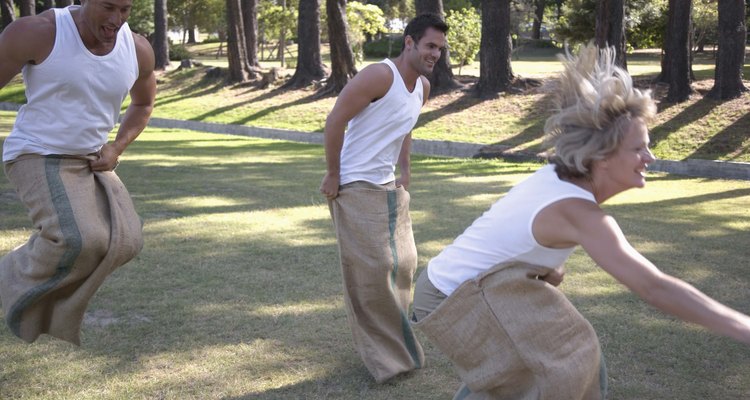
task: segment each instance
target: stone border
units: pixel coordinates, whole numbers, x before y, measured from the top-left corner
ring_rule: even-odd
[[[323,135],[319,133],[310,133],[279,129],[254,127],[250,126],[179,120],[160,118],[153,117],[149,122],[149,126],[153,127],[191,130],[212,133],[216,133],[317,144],[323,144]],[[657,160],[649,166],[650,170],[697,177],[750,180],[750,163],[725,161],[717,161],[693,159],[683,161]],[[506,158],[513,161],[526,160],[539,160],[538,156],[531,154],[508,153],[501,151],[487,151],[493,147],[480,144],[457,142],[414,139],[412,143],[412,152],[423,155],[465,158],[481,157],[486,158]],[[0,102],[0,110],[7,111],[18,111],[20,105],[12,103]]]

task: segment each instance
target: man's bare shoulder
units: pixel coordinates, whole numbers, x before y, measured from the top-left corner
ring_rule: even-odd
[[[344,92],[356,92],[367,97],[371,100],[379,99],[385,95],[393,82],[393,73],[389,67],[383,63],[374,63],[364,68],[360,71],[355,76],[345,87]]]
[[[54,37],[56,29],[55,14],[53,10],[48,10],[36,15],[23,17],[17,19],[8,26],[3,33],[7,33],[15,35],[34,35],[32,36],[27,36],[25,42],[29,41],[28,39],[34,39],[30,41],[34,41],[41,39],[47,39],[54,40]]]
[[[143,36],[134,32],[132,32],[137,57],[140,70],[148,69],[153,70],[153,67],[149,68],[147,66],[153,66],[155,57],[153,49],[149,41]]]
[[[150,43],[147,38],[146,38],[140,34],[131,31],[135,45],[137,50],[148,50],[153,51]]]
[[[392,71],[390,67],[384,63],[378,62],[369,65],[362,69],[354,78],[360,77],[360,79],[375,80],[381,83],[383,79],[392,79],[393,75]]]
[[[19,62],[37,64],[42,62],[50,53],[54,45],[56,30],[54,11],[49,10],[37,15],[19,18],[7,26],[0,36],[0,40],[4,43],[2,47],[4,52],[9,52],[6,56],[19,60]]]

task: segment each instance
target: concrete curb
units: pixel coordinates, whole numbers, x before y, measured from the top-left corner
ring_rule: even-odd
[[[194,130],[204,132],[225,134],[317,144],[323,144],[323,135],[319,133],[312,133],[278,129],[226,124],[158,118],[154,117],[149,121],[149,126],[163,128]],[[682,161],[658,160],[649,166],[650,170],[688,176],[714,178],[750,180],[750,163],[693,159]],[[490,145],[445,141],[439,141],[415,139],[412,143],[412,151],[417,154],[436,156],[463,158],[481,157],[486,158],[498,157],[505,158],[515,161],[524,160],[539,160],[538,156],[531,154],[508,153],[497,151]],[[20,105],[12,103],[0,102],[0,110],[7,111],[18,111]]]

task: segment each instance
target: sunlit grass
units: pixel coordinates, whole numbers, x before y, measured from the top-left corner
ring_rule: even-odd
[[[0,397],[12,399],[369,399],[449,399],[460,383],[448,361],[426,341],[427,367],[408,377],[386,385],[376,385],[368,375],[352,345],[344,309],[335,237],[326,202],[317,191],[324,168],[323,149],[319,146],[165,129],[149,129],[127,150],[118,169],[144,221],[146,244],[138,258],[114,273],[93,298],[83,330],[83,345],[79,348],[45,337],[32,345],[23,344],[3,326],[0,331]],[[609,367],[610,398],[630,400],[654,399],[719,400],[745,398],[750,391],[750,349],[652,310],[577,251],[567,264],[568,273],[561,288],[598,331]],[[604,208],[618,220],[632,244],[663,270],[684,278],[716,298],[746,312],[750,311],[750,280],[744,270],[749,258],[750,182],[687,178],[652,172],[646,188],[616,196]],[[411,205],[420,269],[513,185],[540,166],[490,160],[413,157]],[[6,179],[0,176],[0,254],[27,240],[32,228]],[[0,126],[7,125],[13,113],[1,113]]]
[[[515,52],[512,62],[514,73],[521,77],[542,80],[542,87],[529,87],[521,94],[504,93],[494,100],[478,100],[471,89],[479,73],[478,61],[463,67],[459,78],[468,85],[464,89],[436,96],[427,101],[412,136],[417,139],[456,141],[493,145],[500,149],[533,154],[545,150],[542,142],[544,122],[552,110],[553,79],[562,69],[555,57],[555,49]],[[638,50],[628,55],[628,67],[642,88],[652,88],[660,110],[651,127],[653,151],[658,158],[670,160],[699,159],[750,162],[750,136],[745,134],[750,128],[750,97],[746,95],[730,101],[714,101],[703,96],[712,88],[715,53],[711,51],[697,55],[692,64],[697,80],[692,85],[696,92],[688,101],[678,104],[664,103],[667,91],[666,85],[654,85],[652,80],[660,71],[659,50]],[[279,90],[277,85],[264,89],[251,85],[226,85],[224,79],[206,77],[207,67],[176,71],[172,69],[159,75],[159,85],[154,117],[286,129],[319,135],[323,130],[326,117],[334,105],[335,98],[316,99],[314,87],[291,91]],[[19,76],[0,92],[0,101],[24,102],[23,87]],[[211,59],[218,44],[203,44],[200,57]],[[278,66],[278,61],[261,61],[263,68]],[[293,68],[281,72],[283,76],[291,76]],[[380,60],[366,59],[360,67]],[[750,76],[750,65],[746,65],[745,76]],[[10,129],[0,125],[0,132]],[[324,46],[324,62],[327,53]]]

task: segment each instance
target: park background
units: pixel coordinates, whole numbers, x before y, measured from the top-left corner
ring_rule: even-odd
[[[118,172],[130,191],[143,220],[147,244],[139,257],[113,274],[92,300],[83,328],[83,345],[79,348],[44,336],[32,346],[20,342],[3,326],[0,332],[0,399],[450,399],[459,382],[447,359],[422,338],[427,354],[427,368],[385,385],[375,385],[353,349],[344,311],[336,244],[325,200],[316,192],[324,170],[323,149],[315,145],[151,127],[124,154]],[[514,75],[506,89],[485,97],[475,90],[482,72],[479,55],[451,66],[457,86],[432,96],[413,132],[416,139],[485,144],[493,159],[413,156],[412,213],[421,271],[427,262],[514,184],[539,167],[538,161],[517,162],[545,151],[541,142],[544,119],[550,114],[563,39],[554,23],[582,14],[581,39],[567,41],[572,48],[594,36],[595,1],[567,0],[546,5],[543,25],[548,36],[532,39],[534,3],[516,0],[509,61]],[[750,399],[750,349],[659,313],[638,299],[577,251],[568,263],[568,273],[561,289],[598,331],[609,369],[610,399]],[[646,188],[619,195],[604,206],[617,219],[634,246],[664,271],[682,278],[719,300],[750,313],[750,279],[747,274],[750,182],[651,173]],[[188,30],[178,30],[169,47],[173,60],[159,75],[155,118],[286,129],[319,136],[336,97],[321,93],[328,81],[312,80],[301,88],[283,88],[296,72],[299,48],[293,34],[284,39],[286,60],[278,59],[280,40],[259,41],[257,76],[232,83],[226,42],[208,32],[191,44]],[[694,21],[707,9],[709,38],[702,48],[692,46],[692,91],[684,101],[667,101],[670,84],[656,80],[662,71],[662,44],[669,13],[667,1],[625,1],[629,41],[653,30],[653,38],[626,46],[627,66],[640,88],[652,88],[660,111],[650,130],[656,156],[671,160],[701,159],[748,163],[750,97],[746,94],[724,100],[708,97],[714,84],[719,29],[717,1],[692,1]],[[0,177],[0,252],[4,253],[25,241],[33,230],[5,176]],[[360,68],[385,56],[364,49],[393,46],[397,33],[381,32],[364,39],[355,65]],[[394,1],[380,9],[384,22],[406,21],[416,5]],[[11,108],[26,101],[19,76],[0,92],[0,101]],[[257,4],[293,22],[300,3],[263,1]],[[134,17],[142,12],[147,28],[140,31],[154,38],[154,2],[135,0]],[[167,14],[173,27],[186,20],[178,5],[212,4],[224,13],[226,2],[180,1]],[[479,14],[479,2],[444,1],[446,15],[471,8]],[[8,135],[16,112],[0,112],[0,139]],[[321,61],[328,69],[333,63],[322,25]],[[280,28],[265,37],[280,37]],[[347,11],[359,7],[349,1]]]

